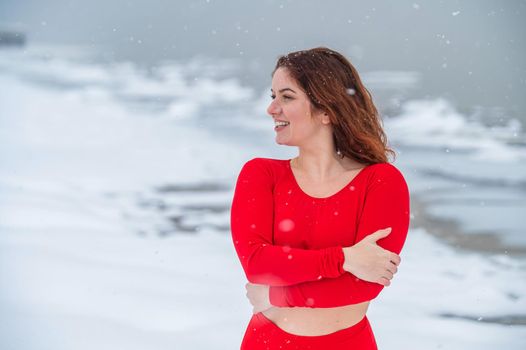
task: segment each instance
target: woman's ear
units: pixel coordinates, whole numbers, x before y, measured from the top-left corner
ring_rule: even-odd
[[[322,123],[327,125],[331,124],[330,118],[328,112],[322,109],[317,109],[313,107],[311,111],[311,113],[313,113],[314,118],[318,119],[318,121]]]
[[[323,124],[331,124],[331,122],[329,116],[327,112],[323,112],[323,114],[321,116],[321,120]]]

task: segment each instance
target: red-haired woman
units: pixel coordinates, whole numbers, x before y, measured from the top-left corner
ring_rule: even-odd
[[[399,255],[407,235],[410,218],[409,190],[402,173],[388,161],[387,154],[396,154],[388,146],[379,115],[370,94],[361,81],[356,70],[344,56],[326,47],[290,53],[279,58],[272,75],[272,101],[267,110],[275,124],[277,144],[299,147],[299,155],[292,159],[253,158],[245,163],[238,176],[231,208],[231,227],[233,243],[247,278],[247,295],[254,308],[241,345],[241,349],[257,350],[262,349],[377,349],[375,338],[366,314],[369,304],[392,279],[400,263]]]

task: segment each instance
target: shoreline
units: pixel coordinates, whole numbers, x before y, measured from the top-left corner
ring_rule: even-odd
[[[461,225],[455,220],[434,217],[428,214],[428,205],[422,197],[415,194],[411,194],[411,212],[413,217],[411,218],[410,229],[419,227],[424,229],[430,234],[440,239],[456,250],[475,252],[487,254],[504,254],[519,258],[526,258],[526,247],[520,246],[512,246],[503,243],[499,236],[498,232],[492,231],[483,231],[476,233],[465,233],[462,229]]]

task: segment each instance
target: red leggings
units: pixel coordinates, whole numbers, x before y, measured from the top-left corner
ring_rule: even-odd
[[[281,329],[272,321],[266,317],[263,313],[259,313],[253,314],[248,325],[243,338],[240,350],[283,350],[296,349],[325,350],[329,349],[334,350],[377,350],[377,345],[369,322],[366,316],[356,324],[344,329],[324,335],[309,336],[297,335],[289,333]]]

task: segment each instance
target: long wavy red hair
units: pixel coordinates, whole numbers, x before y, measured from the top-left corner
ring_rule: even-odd
[[[286,68],[288,72],[308,96],[313,108],[324,111],[329,115],[333,129],[333,137],[336,148],[341,154],[362,163],[371,164],[388,162],[389,153],[396,159],[396,153],[387,145],[387,137],[383,129],[383,123],[373,102],[371,95],[362,82],[355,67],[341,54],[333,50],[323,47],[293,52],[279,57],[272,75],[280,67]]]

